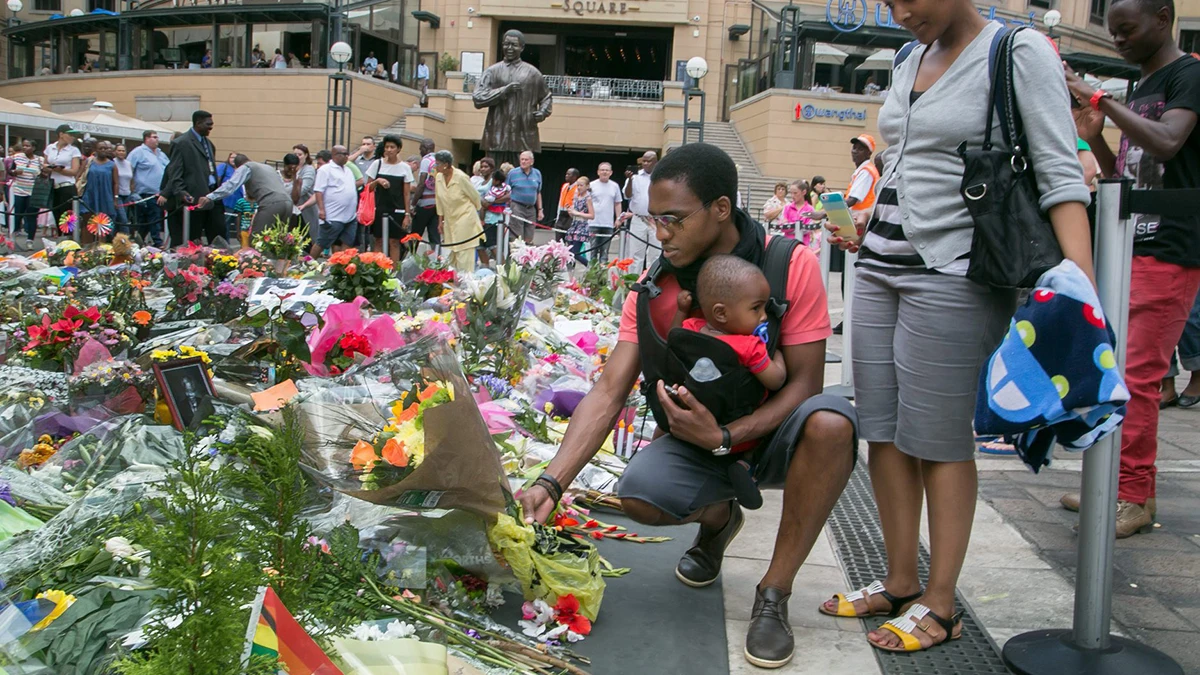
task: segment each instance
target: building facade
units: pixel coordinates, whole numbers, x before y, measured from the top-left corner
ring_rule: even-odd
[[[349,140],[390,131],[412,141],[429,136],[465,163],[480,157],[478,142],[485,116],[469,100],[476,75],[498,59],[501,36],[509,29],[521,29],[527,40],[524,58],[545,73],[555,97],[553,115],[540,126],[543,151],[538,161],[550,181],[569,165],[593,174],[598,161],[611,161],[618,175],[646,149],[664,151],[684,140],[684,118],[704,122],[711,138],[730,144],[746,184],[768,185],[776,179],[826,175],[832,185],[843,185],[850,175],[849,137],[873,132],[895,49],[911,39],[880,0],[842,0],[793,4],[760,0],[369,0],[337,4],[251,0],[205,4],[191,0],[24,0],[6,28],[0,97],[37,104],[55,113],[85,109],[97,100],[109,101],[119,112],[152,122],[185,126],[192,110],[203,107],[217,116],[213,138],[221,152],[239,151],[261,160],[277,160],[298,141],[315,150],[329,143],[330,76],[336,66],[327,55],[337,37],[352,45]],[[1000,0],[978,6],[985,17],[1052,33],[1066,61],[1121,90],[1119,79],[1137,75],[1115,55],[1104,22],[1110,0]],[[1179,0],[1177,34],[1185,50],[1200,51],[1200,0]],[[697,82],[686,76],[685,63],[696,55],[705,58],[709,72]],[[368,57],[383,64],[383,79],[358,74]],[[422,61],[430,73],[427,96],[417,90],[417,67]],[[1061,13],[1061,23],[1049,32],[1042,18],[1051,8]],[[277,48],[286,68],[274,68]]]

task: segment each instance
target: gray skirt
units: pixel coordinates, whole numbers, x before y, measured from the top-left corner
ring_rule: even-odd
[[[893,442],[905,454],[924,460],[946,462],[973,460],[975,451],[972,423],[981,368],[1002,339],[1015,309],[1015,292],[990,290],[962,277],[940,274],[887,274],[865,265],[857,268],[851,316],[852,320],[851,352],[860,437],[869,442]]]

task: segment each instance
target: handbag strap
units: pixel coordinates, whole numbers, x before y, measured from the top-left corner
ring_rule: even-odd
[[[1022,28],[1012,29],[1002,25],[994,35],[990,47],[988,60],[990,85],[989,96],[989,106],[983,150],[992,150],[992,133],[997,116],[1000,120],[1001,132],[1008,140],[1009,129],[1007,123],[1011,91],[1005,91],[1012,86],[1006,63],[1011,63],[1011,58],[1006,58],[1011,47],[1013,35]]]

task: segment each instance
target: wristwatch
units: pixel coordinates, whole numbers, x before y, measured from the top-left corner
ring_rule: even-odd
[[[721,456],[728,455],[732,449],[731,435],[726,426],[719,426],[722,433],[722,444],[711,452],[715,456]]]
[[[1092,96],[1090,100],[1090,105],[1093,110],[1099,111],[1100,101],[1105,98],[1113,98],[1113,96],[1110,92],[1103,90],[1097,90]]]

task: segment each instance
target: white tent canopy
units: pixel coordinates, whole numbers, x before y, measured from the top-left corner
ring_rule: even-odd
[[[46,130],[48,138],[57,127],[63,124],[69,124],[75,129],[92,135],[113,138],[121,138],[140,141],[143,131],[150,129],[158,131],[162,142],[168,142],[174,133],[168,129],[107,110],[95,110],[66,114],[58,114],[26,105],[7,99],[0,98],[0,124],[28,129]]]
[[[880,49],[866,58],[863,63],[858,66],[857,70],[891,70],[895,57],[895,49]]]
[[[815,63],[827,65],[842,65],[849,54],[823,42],[815,44]]]

